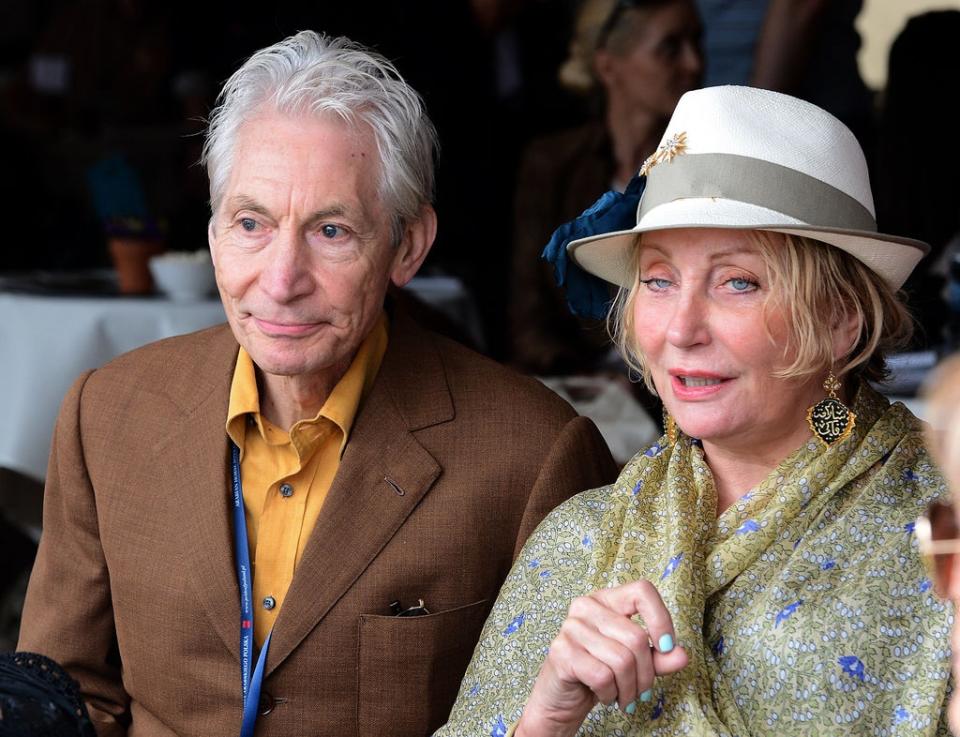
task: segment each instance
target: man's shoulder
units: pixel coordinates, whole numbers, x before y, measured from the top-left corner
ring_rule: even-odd
[[[577,415],[567,402],[535,378],[524,375],[450,339],[421,328],[413,339],[423,343],[424,350],[434,350],[442,365],[447,386],[459,411],[475,409],[489,413],[521,416],[529,420],[566,422]]]
[[[223,324],[195,332],[159,340],[118,356],[91,374],[84,387],[84,396],[119,397],[125,393],[134,392],[146,396],[166,396],[174,399],[178,393],[192,394],[214,383],[228,382],[237,355],[237,344],[227,324]]]

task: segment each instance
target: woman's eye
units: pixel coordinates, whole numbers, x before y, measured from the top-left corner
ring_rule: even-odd
[[[751,291],[758,286],[756,283],[745,278],[732,278],[727,281],[727,283],[734,291],[743,292]]]
[[[242,229],[247,232],[252,232],[256,230],[257,225],[256,221],[252,218],[245,217],[240,219],[239,223]]]
[[[669,36],[660,42],[658,49],[661,55],[668,59],[674,59],[679,56],[682,43],[680,38],[676,36]]]
[[[650,289],[655,291],[664,290],[670,287],[672,283],[669,279],[661,278],[652,277],[654,278],[643,279],[639,280]]]

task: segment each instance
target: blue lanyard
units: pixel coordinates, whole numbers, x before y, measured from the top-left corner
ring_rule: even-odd
[[[250,557],[242,489],[239,447],[232,443],[232,481],[237,572],[240,591],[241,611],[240,644],[243,705],[243,718],[240,737],[253,737],[258,708],[264,668],[272,631],[267,637],[259,654],[251,676],[251,665],[254,647],[253,628],[253,611]]]

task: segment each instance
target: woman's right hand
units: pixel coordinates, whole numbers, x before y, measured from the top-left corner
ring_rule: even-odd
[[[588,713],[598,701],[607,704],[618,703],[622,710],[631,714],[636,699],[649,700],[655,676],[677,672],[688,664],[688,656],[684,649],[675,645],[675,633],[672,620],[655,586],[647,580],[641,580],[608,589],[600,590],[574,600],[556,638],[551,645],[515,732],[516,737],[565,737],[576,733]],[[646,629],[630,619],[638,613],[646,624]]]

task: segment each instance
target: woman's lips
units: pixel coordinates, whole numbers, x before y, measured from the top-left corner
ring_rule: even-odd
[[[731,380],[727,377],[701,372],[683,371],[670,371],[672,391],[676,398],[686,400],[704,399],[714,396],[723,390]]]

